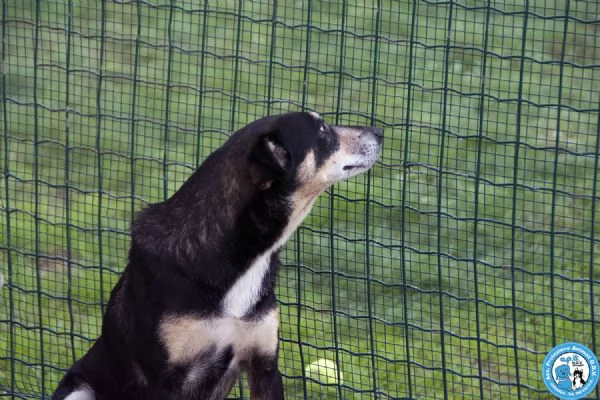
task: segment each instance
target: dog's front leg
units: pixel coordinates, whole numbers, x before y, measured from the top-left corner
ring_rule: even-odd
[[[277,367],[277,354],[271,355],[260,355],[256,354],[249,364],[247,369],[250,391],[250,396],[252,400],[284,400],[282,377]]]

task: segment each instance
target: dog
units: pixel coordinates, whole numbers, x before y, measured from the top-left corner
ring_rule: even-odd
[[[150,205],[138,214],[132,225],[132,237],[127,266],[111,294],[103,320],[101,335],[85,355],[67,371],[53,396],[54,400],[196,399],[203,400],[223,399],[242,372],[247,373],[251,399],[284,399],[282,377],[278,368],[278,310],[274,291],[279,263],[277,253],[310,210],[317,196],[334,183],[366,171],[373,165],[381,149],[383,130],[373,127],[336,126],[325,123],[319,114],[296,112],[262,118],[235,132],[224,145],[211,154],[171,198],[163,202]]]
[[[582,386],[586,384],[586,380],[583,379],[583,370],[580,370],[576,368],[573,373],[573,380],[572,382],[574,391],[575,390],[581,388]]]

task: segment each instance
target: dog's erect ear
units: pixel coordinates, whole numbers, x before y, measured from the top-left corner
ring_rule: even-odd
[[[290,162],[290,154],[280,142],[271,134],[261,136],[258,140],[258,142],[252,152],[252,157],[261,164],[272,170],[279,172],[287,172]]]

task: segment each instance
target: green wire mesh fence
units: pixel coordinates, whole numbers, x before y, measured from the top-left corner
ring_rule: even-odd
[[[551,399],[540,374],[543,357],[556,344],[575,340],[600,353],[600,226],[597,215],[600,120],[600,3],[590,0],[487,0],[315,1],[185,0],[113,1],[3,0],[1,13],[0,272],[0,398],[41,398],[50,394],[66,368],[87,349],[99,333],[101,315],[109,293],[126,261],[130,221],[145,204],[167,198],[209,153],[223,143],[231,132],[262,115],[313,109],[336,123],[377,125],[385,128],[384,154],[370,174],[335,186],[319,199],[312,213],[285,248],[279,281],[281,365],[287,398],[390,399]],[[343,380],[306,377],[305,366],[322,357],[338,364]],[[247,399],[248,391],[243,380],[229,396]],[[598,388],[589,396],[600,400]]]

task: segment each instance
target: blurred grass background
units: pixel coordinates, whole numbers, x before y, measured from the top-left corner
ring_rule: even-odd
[[[376,125],[385,128],[384,153],[370,174],[336,186],[320,198],[313,211],[285,249],[279,287],[281,322],[281,360],[287,398],[331,399],[397,398],[550,399],[539,373],[544,354],[557,343],[576,340],[599,353],[600,273],[597,211],[600,99],[600,4],[595,1],[482,1],[233,1],[112,1],[2,0],[0,188],[0,269],[6,283],[0,290],[0,398],[37,398],[52,392],[64,369],[87,350],[99,332],[103,305],[126,262],[130,221],[145,204],[167,199],[209,153],[225,141],[230,133],[262,115],[313,109],[333,123]],[[305,378],[304,366],[320,357],[335,360],[344,376],[344,383],[330,385]],[[248,398],[244,383],[230,396]]]

